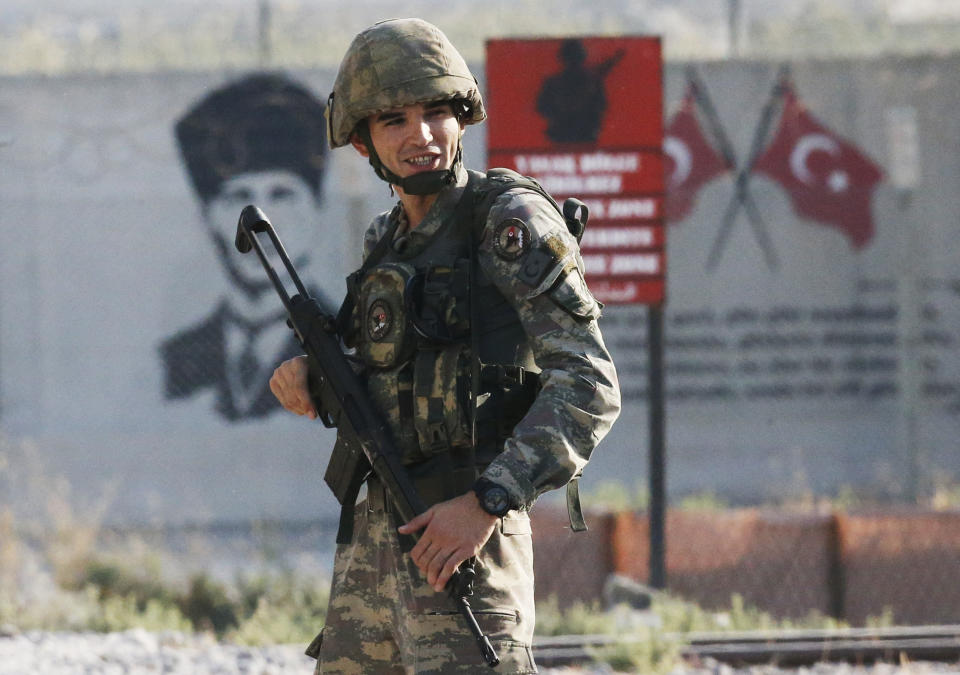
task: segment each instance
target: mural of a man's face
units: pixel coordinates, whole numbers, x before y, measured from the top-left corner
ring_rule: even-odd
[[[319,216],[322,178],[325,166],[326,142],[323,100],[296,82],[278,74],[259,73],[231,82],[203,96],[177,121],[174,131],[187,174],[201,205],[203,227],[213,245],[217,267],[226,274],[227,292],[205,317],[164,340],[160,347],[166,375],[165,398],[184,399],[206,390],[215,391],[215,411],[230,421],[262,417],[279,408],[267,384],[274,365],[303,352],[282,320],[282,308],[256,254],[241,255],[234,246],[238,218],[243,208],[251,203],[261,208],[275,227],[290,258],[306,282],[326,272],[309,263],[320,257],[324,228]],[[276,258],[273,246],[263,241],[267,255]],[[274,267],[282,274],[280,260],[273,260]]]
[[[215,246],[220,264],[241,301],[260,301],[265,299],[271,286],[255,255],[241,256],[233,247],[238,216],[244,207],[252,203],[264,210],[279,233],[287,251],[300,272],[308,272],[309,254],[322,229],[318,214],[326,148],[324,106],[320,99],[295,82],[277,74],[254,74],[223,86],[203,97],[177,123],[175,131],[188,174],[202,205],[204,225]]]
[[[259,288],[268,283],[256,254],[238,255],[231,244],[235,238],[237,220],[242,209],[251,203],[262,209],[276,229],[290,258],[301,273],[310,265],[312,251],[317,244],[317,235],[321,228],[318,219],[319,204],[316,193],[299,174],[283,169],[242,172],[225,180],[219,191],[205,206],[205,222],[216,242],[221,261],[228,273],[238,275],[242,285]],[[271,256],[274,250],[268,246],[264,248]],[[224,253],[220,241],[228,244]]]

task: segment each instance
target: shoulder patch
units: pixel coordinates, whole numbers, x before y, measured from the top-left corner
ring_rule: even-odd
[[[543,239],[542,242],[543,247],[549,251],[555,260],[560,261],[564,260],[570,251],[567,245],[557,236],[548,236]]]
[[[530,249],[530,233],[526,224],[518,218],[510,218],[499,223],[494,231],[493,242],[493,248],[496,254],[501,258],[508,261],[515,261]]]

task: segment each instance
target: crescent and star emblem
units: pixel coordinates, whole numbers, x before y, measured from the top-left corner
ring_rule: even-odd
[[[815,152],[825,152],[835,158],[839,157],[841,149],[836,140],[824,134],[818,133],[811,133],[803,136],[797,141],[789,157],[789,167],[795,178],[806,185],[812,186],[815,182],[815,177],[810,171],[807,164],[810,155]],[[849,186],[849,176],[847,172],[840,169],[833,169],[826,178],[826,183],[832,192],[837,193],[846,191]]]
[[[667,180],[667,184],[668,189],[676,188],[683,184],[690,175],[692,168],[692,156],[688,145],[676,136],[665,136],[663,142],[663,150],[673,161],[673,168]]]

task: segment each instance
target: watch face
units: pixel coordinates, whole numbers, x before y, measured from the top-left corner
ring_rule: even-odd
[[[504,488],[498,486],[494,486],[487,489],[484,494],[483,503],[485,510],[494,515],[503,516],[509,509],[509,505],[508,494]]]

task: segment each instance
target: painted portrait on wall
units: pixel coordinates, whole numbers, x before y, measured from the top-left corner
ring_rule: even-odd
[[[175,124],[175,134],[182,161],[201,205],[202,221],[216,263],[231,290],[202,320],[179,328],[159,346],[165,374],[164,396],[168,400],[185,399],[206,391],[215,391],[215,413],[231,421],[264,417],[279,408],[267,385],[271,373],[278,363],[301,352],[285,322],[284,312],[256,256],[240,256],[232,245],[241,208],[251,203],[261,207],[276,222],[284,222],[283,239],[285,247],[301,275],[306,276],[315,260],[312,251],[319,219],[326,154],[324,104],[306,88],[281,74],[253,74],[219,87],[194,104]],[[313,295],[330,309],[332,301],[319,291]]]

